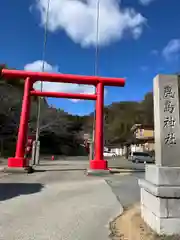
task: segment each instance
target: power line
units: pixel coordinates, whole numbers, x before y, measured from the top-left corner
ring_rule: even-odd
[[[96,21],[96,40],[95,55],[95,59],[94,74],[96,76],[98,76],[99,72],[99,26],[100,10],[100,0],[97,0],[97,6]]]
[[[99,26],[100,10],[100,0],[97,0],[97,4],[96,19],[96,40],[95,53],[94,70],[94,75],[97,76],[99,75]],[[96,110],[95,112],[96,106],[96,102],[94,102],[94,115],[93,122],[92,139],[92,144],[93,144],[92,148],[92,152],[91,154],[93,155],[94,149],[94,138],[95,128],[96,114]],[[90,156],[90,158],[94,158],[92,157],[94,156]]]
[[[98,76],[99,72],[99,26],[100,8],[100,0],[97,0],[97,7],[96,26],[96,45],[95,52],[94,71],[94,75],[97,76]],[[46,19],[45,24],[44,38],[43,42],[42,61],[42,72],[44,71],[45,67],[45,57],[47,42],[48,25],[49,19],[49,15],[50,1],[52,0],[48,0],[47,3]],[[41,101],[42,97],[39,97],[38,100],[37,120],[36,129],[36,145],[39,139],[39,135],[40,131],[39,132],[40,125],[40,121],[41,105]],[[95,124],[96,114],[94,111],[93,129],[93,144],[94,142],[94,132]],[[41,92],[43,89],[43,83],[41,80]],[[94,108],[95,110],[95,106],[94,104]]]
[[[45,58],[47,42],[48,25],[49,20],[49,16],[50,2],[52,0],[47,0],[47,4],[46,17],[45,24],[44,37],[43,42],[42,59],[42,72],[44,72],[45,68]],[[38,105],[37,114],[36,131],[35,148],[35,153],[37,150],[37,144],[39,139],[40,129],[40,123],[41,107],[41,100],[44,98],[42,97],[38,97]],[[40,87],[41,93],[43,89],[43,83],[41,80],[40,85],[41,83]],[[33,159],[33,164],[35,164],[35,159]]]
[[[43,43],[42,60],[42,72],[44,72],[45,68],[45,58],[47,42],[47,35],[49,15],[50,1],[52,0],[48,0],[47,4],[46,19],[45,25],[44,38]],[[39,130],[40,120],[41,104],[41,99],[44,97],[38,97],[38,104],[37,119],[36,136],[36,141],[38,141],[39,137]],[[41,86],[40,89],[42,93],[43,87],[43,81],[39,82],[41,83]]]

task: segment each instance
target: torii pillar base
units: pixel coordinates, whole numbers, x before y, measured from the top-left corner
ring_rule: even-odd
[[[106,175],[110,173],[110,170],[108,168],[108,162],[105,160],[91,160],[90,163],[90,167],[87,171],[86,174],[90,176],[101,176]]]
[[[8,167],[11,168],[24,168],[28,166],[29,165],[27,159],[22,157],[11,157],[9,158],[8,159]]]
[[[3,169],[3,172],[10,173],[33,173],[34,171],[33,167],[31,166],[29,166],[29,159],[17,157],[10,157],[12,158],[8,158],[8,166]]]

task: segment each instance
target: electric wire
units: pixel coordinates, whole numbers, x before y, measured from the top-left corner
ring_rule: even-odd
[[[49,20],[49,16],[50,2],[52,0],[48,0],[47,3],[46,17],[45,24],[44,37],[43,42],[42,59],[42,72],[44,72],[45,68],[45,59],[47,43],[48,24]],[[38,105],[37,114],[36,131],[36,144],[39,139],[40,129],[40,125],[41,109],[41,99],[42,101],[43,97],[38,97]],[[42,93],[43,87],[43,81],[41,81],[40,84],[40,90]]]
[[[99,75],[99,27],[100,9],[100,0],[97,0],[97,4],[96,21],[96,41],[95,52],[94,71],[94,75],[97,76]],[[43,42],[42,61],[42,72],[44,72],[45,68],[45,58],[47,43],[48,24],[49,20],[50,0],[48,0],[47,3],[46,18],[45,23],[44,38]],[[40,124],[41,106],[41,101],[42,97],[39,97],[38,100],[37,120],[36,125],[36,143],[37,143],[39,139],[40,129]],[[94,110],[93,128],[93,144],[94,142],[94,130],[95,126],[96,114]],[[41,92],[43,89],[43,83],[41,80],[40,85]],[[94,108],[95,110],[95,105],[96,103],[95,101]]]
[[[97,6],[96,10],[97,8],[96,15],[96,36],[95,53],[94,70],[94,75],[97,76],[99,75],[99,27],[100,11],[100,0],[97,0]],[[94,152],[94,136],[95,130],[96,114],[96,110],[95,112],[96,106],[96,100],[94,103],[94,112],[93,125],[92,136],[93,150]],[[93,157],[92,155],[91,157]]]
[[[50,2],[52,0],[47,0],[47,6],[46,15],[45,26],[43,42],[42,57],[42,72],[44,72],[45,68],[45,59],[47,43],[48,24],[49,20],[49,16]],[[32,163],[33,165],[37,164],[36,162],[36,158],[37,146],[39,139],[40,131],[40,127],[41,109],[41,104],[43,97],[38,97],[37,117],[36,125],[36,129],[35,146],[35,154],[34,154]],[[40,81],[40,89],[41,93],[43,89],[43,83],[44,82]],[[39,162],[39,159],[38,160]]]

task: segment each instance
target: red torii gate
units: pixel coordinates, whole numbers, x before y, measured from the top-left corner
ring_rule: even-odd
[[[103,156],[104,144],[103,130],[104,122],[103,112],[104,104],[104,86],[116,86],[123,87],[125,84],[125,79],[119,78],[112,78],[93,76],[86,76],[65,74],[61,74],[41,72],[34,72],[19,70],[15,70],[1,69],[1,76],[7,79],[10,78],[15,80],[16,78],[24,79],[25,82],[24,87],[24,93],[19,128],[15,157],[8,158],[8,168],[27,168],[29,163],[25,157],[25,149],[27,138],[28,127],[28,123],[30,112],[30,100],[31,96],[42,96],[47,97],[66,98],[77,99],[92,100],[96,100],[96,112],[95,135],[95,158],[92,160],[90,160],[90,169],[95,170],[108,170],[108,165],[106,159],[105,161]],[[96,88],[96,94],[86,94],[50,92],[44,92],[33,90],[33,84],[37,81],[70,83],[77,84],[94,85]]]

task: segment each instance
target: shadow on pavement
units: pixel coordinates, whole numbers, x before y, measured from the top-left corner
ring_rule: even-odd
[[[54,172],[52,171],[57,172],[63,172],[78,171],[85,171],[88,169],[86,168],[63,168],[65,169],[58,168],[55,168],[51,169],[35,169],[35,172]],[[143,169],[127,169],[115,168],[117,169],[110,168],[110,172],[111,174],[124,173],[142,173],[146,171]]]
[[[83,168],[79,169],[81,168],[75,169],[59,169],[55,168],[57,169],[35,169],[35,172],[49,172],[54,171],[61,172],[65,172],[68,171],[66,172],[71,171],[83,171],[87,170],[87,168]]]
[[[116,168],[119,170],[113,169],[112,169],[109,171],[113,174],[120,173],[139,173],[137,172],[142,173],[146,171],[143,169],[126,169]]]
[[[43,185],[39,183],[0,183],[0,201],[4,201],[21,195],[33,194],[41,191],[43,187]]]
[[[70,164],[68,163],[64,163],[54,162],[50,162],[48,163],[40,163],[39,166],[47,166],[45,167],[52,166],[67,166]]]

